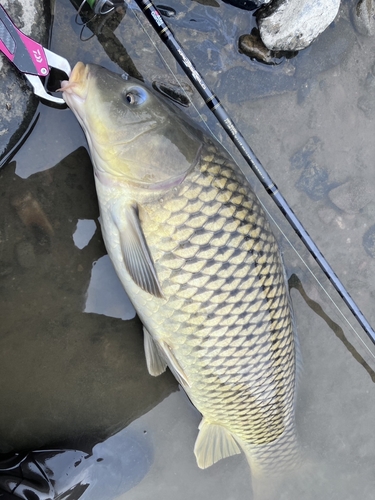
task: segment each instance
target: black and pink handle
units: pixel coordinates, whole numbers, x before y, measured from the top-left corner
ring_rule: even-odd
[[[49,74],[49,68],[46,56],[42,45],[34,41],[23,33],[15,26],[5,10],[0,3],[0,51],[17,67],[20,72],[31,75],[46,76]]]

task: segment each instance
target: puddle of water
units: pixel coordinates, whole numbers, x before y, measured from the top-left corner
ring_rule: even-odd
[[[125,427],[140,442],[145,430],[152,453],[144,452],[145,466],[140,477],[125,460],[116,462],[124,445],[120,433],[104,442],[115,463],[96,483],[98,494],[88,488],[81,498],[121,499],[182,498],[251,499],[251,479],[244,456],[231,457],[202,472],[196,465],[193,448],[200,417],[168,374],[155,379],[147,375],[143,352],[141,326],[110,265],[100,235],[94,185],[84,137],[72,113],[39,106],[40,119],[13,162],[0,171],[1,201],[1,302],[0,371],[2,382],[1,451],[59,445],[90,451],[101,440]],[[343,3],[338,21],[309,49],[276,68],[262,67],[237,52],[236,39],[253,28],[252,16],[227,5],[211,6],[185,1],[169,3],[178,14],[168,21],[179,40],[224,105],[312,237],[369,320],[375,325],[375,312],[373,308],[375,261],[361,244],[365,233],[374,223],[375,205],[373,198],[353,212],[336,206],[330,190],[354,179],[370,187],[374,185],[374,149],[371,107],[365,114],[358,99],[372,97],[368,80],[374,63],[373,38],[358,37],[349,23],[348,4]],[[372,429],[374,410],[374,349],[261,188],[251,173],[251,182],[277,224],[290,239],[340,307],[337,311],[277,228],[288,275],[295,273],[301,282],[293,281],[292,295],[304,366],[297,397],[297,425],[306,459],[300,471],[280,485],[277,499],[372,499],[375,485],[373,467],[375,444]],[[146,81],[173,80],[152,42],[156,43],[163,57],[181,82],[192,87],[150,28],[145,35],[130,8],[113,33],[103,28],[101,35],[80,43],[79,29],[74,23],[74,9],[68,0],[57,0],[51,48],[71,61],[97,62],[113,70],[129,69],[128,56]],[[243,165],[242,161],[195,92],[192,100],[205,122]],[[346,323],[347,318],[370,350],[370,353]],[[120,478],[127,470],[134,474],[127,484]],[[192,105],[186,112],[199,120]],[[27,213],[19,211],[26,198]],[[110,61],[111,46],[117,46]]]
[[[134,318],[136,314],[134,309],[116,274],[108,255],[105,255],[93,264],[90,282],[88,288],[84,312],[90,313],[103,314],[110,317],[119,318],[126,320]]]
[[[77,223],[76,229],[73,235],[73,240],[76,247],[81,250],[83,248],[87,246],[96,231],[96,226],[95,221],[89,220],[79,219]]]

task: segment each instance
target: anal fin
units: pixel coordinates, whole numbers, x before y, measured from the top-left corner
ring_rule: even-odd
[[[211,424],[203,418],[199,426],[199,433],[194,448],[194,452],[196,457],[197,463],[200,468],[204,469],[212,465],[222,459],[237,454],[241,454],[241,449],[230,431],[221,425]]]
[[[166,370],[167,364],[165,360],[161,356],[158,349],[156,344],[152,337],[145,327],[143,328],[144,334],[144,345],[147,368],[151,376],[158,376]]]

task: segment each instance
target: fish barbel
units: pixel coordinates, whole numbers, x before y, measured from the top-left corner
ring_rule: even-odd
[[[149,372],[156,376],[169,367],[203,417],[194,449],[199,467],[204,468],[225,457],[244,451],[254,473],[290,466],[296,460],[297,448],[294,424],[294,409],[296,369],[296,351],[290,302],[278,246],[259,201],[234,162],[220,145],[206,135],[179,110],[142,83],[125,75],[120,76],[98,66],[77,63],[69,81],[63,83],[63,96],[84,129],[92,157],[104,239],[109,256],[143,324],[146,359]]]

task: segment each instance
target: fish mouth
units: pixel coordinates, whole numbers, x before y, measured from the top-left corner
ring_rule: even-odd
[[[75,98],[83,102],[86,99],[88,91],[88,81],[90,73],[89,66],[81,62],[77,62],[73,69],[71,74],[69,80],[63,80],[61,83],[61,88],[58,90],[63,92],[63,97],[65,101],[69,104],[69,97]]]

